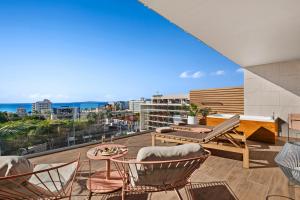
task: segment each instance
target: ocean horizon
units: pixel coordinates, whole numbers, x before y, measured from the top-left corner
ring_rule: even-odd
[[[93,102],[89,101],[87,102],[74,102],[56,103],[52,103],[52,107],[54,108],[67,107],[78,107],[81,109],[91,109],[104,106],[108,102]],[[15,113],[17,110],[17,108],[22,107],[26,109],[26,112],[31,112],[32,110],[32,103],[0,103],[0,111],[3,112],[10,112]]]

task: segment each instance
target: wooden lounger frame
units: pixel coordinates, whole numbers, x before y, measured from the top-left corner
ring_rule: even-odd
[[[183,144],[188,143],[199,143],[205,148],[214,149],[218,150],[225,151],[242,154],[243,158],[243,167],[245,168],[249,168],[249,150],[245,136],[236,131],[235,126],[231,131],[232,133],[228,132],[224,133],[221,137],[217,137],[212,140],[208,142],[203,142],[203,139],[173,135],[166,133],[152,133],[152,146],[156,146],[156,140],[171,142]]]

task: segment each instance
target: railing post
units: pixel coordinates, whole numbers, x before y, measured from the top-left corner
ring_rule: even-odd
[[[150,134],[152,135],[152,146],[155,146],[156,145],[155,142],[156,137],[155,139],[155,133]]]

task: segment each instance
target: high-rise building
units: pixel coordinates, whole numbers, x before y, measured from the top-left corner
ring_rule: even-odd
[[[154,95],[149,103],[147,102],[141,105],[140,110],[141,108],[140,115],[140,130],[147,130],[154,129],[158,127],[168,126],[173,124],[180,123],[187,123],[187,112],[188,112],[186,108],[189,104],[189,95]]]
[[[32,113],[36,113],[43,114],[48,112],[51,113],[52,108],[52,104],[50,100],[46,99],[42,100],[44,101],[39,101],[32,104]]]
[[[139,99],[141,100],[130,100],[129,103],[129,110],[133,112],[134,113],[140,113],[141,109],[141,104],[144,104],[146,102],[144,98]]]

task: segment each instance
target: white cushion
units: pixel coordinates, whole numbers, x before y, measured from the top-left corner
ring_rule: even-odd
[[[204,150],[200,144],[194,143],[188,143],[190,144],[186,144],[175,146],[170,147],[160,146],[156,146],[144,147],[140,149],[137,155],[137,161],[151,161],[168,160],[190,158],[202,155],[204,152]]]
[[[174,184],[179,181],[187,174],[185,170],[189,170],[188,165],[184,166],[182,162],[179,166],[172,165],[166,164],[161,165],[159,164],[136,164],[138,165],[131,164],[129,165],[130,171],[130,181],[132,186],[142,185],[155,186],[162,186],[165,184]],[[158,146],[141,148],[138,153],[136,161],[156,161],[177,160],[198,157],[205,154],[204,150],[200,144],[195,144],[191,143],[182,145],[170,147],[160,147]]]
[[[33,169],[34,167],[32,163],[24,157],[22,156],[0,156],[0,177],[4,177],[9,176],[22,174],[29,173],[33,172]]]
[[[58,168],[58,174],[56,169],[52,170],[49,171],[50,175],[46,172],[37,173],[36,175],[42,180],[40,181],[34,174],[29,180],[29,182],[36,186],[38,186],[48,191],[48,189],[52,192],[58,192],[70,182],[75,172],[77,167],[77,163],[76,162],[60,168]],[[56,163],[54,164],[40,164],[35,166],[34,168],[34,172],[55,167],[58,166],[65,164],[63,163]],[[40,183],[42,181],[44,184]],[[45,184],[47,187],[43,186]],[[51,179],[52,177],[53,181]]]

